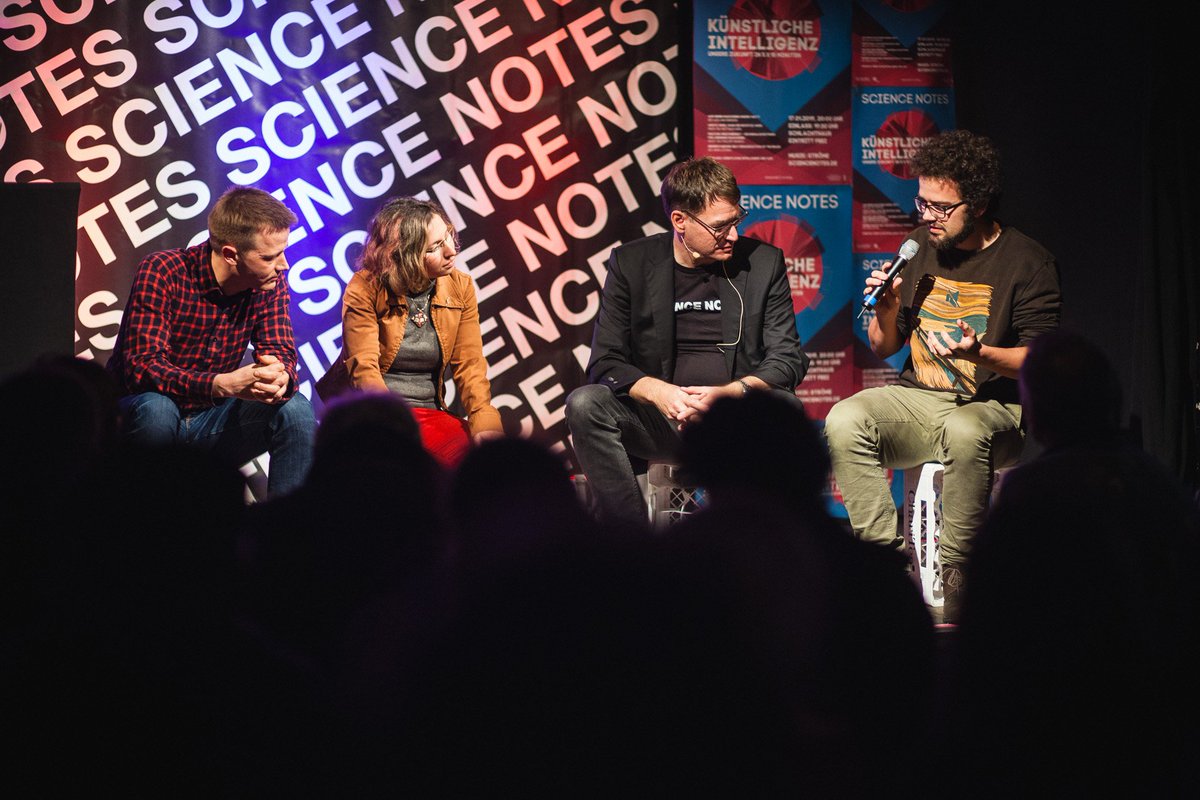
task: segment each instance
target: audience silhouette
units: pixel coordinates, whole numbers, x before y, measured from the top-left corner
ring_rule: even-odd
[[[1197,783],[1188,766],[1197,720],[1198,530],[1195,511],[1177,483],[1120,429],[1120,387],[1102,352],[1063,330],[1035,340],[1020,375],[1026,419],[1045,452],[1007,477],[974,553],[960,627],[937,638],[902,557],[851,538],[824,510],[828,457],[820,436],[799,408],[763,392],[721,401],[681,432],[681,470],[708,498],[699,513],[656,533],[598,524],[579,502],[562,457],[537,442],[513,438],[484,442],[449,475],[424,451],[405,401],[391,393],[350,395],[326,407],[306,484],[291,495],[247,507],[238,470],[187,448],[137,449],[117,439],[118,414],[106,373],[88,362],[48,358],[0,382],[0,638],[3,723],[17,745],[6,789],[44,793],[108,784],[141,793],[234,794],[735,794],[838,796],[916,795],[949,787],[980,796],[1118,791],[1194,795]]]
[[[1059,330],[1034,340],[1019,375],[1022,400],[1031,434],[1047,449],[1036,459],[1007,475],[969,563],[954,691],[949,702],[955,770],[966,794],[996,796],[1126,793],[1148,796],[1181,796],[1196,779],[1186,777],[1197,730],[1194,681],[1198,622],[1197,527],[1195,510],[1179,486],[1154,459],[1128,443],[1119,428],[1121,397],[1119,383],[1103,353],[1077,334]]]
[[[486,560],[489,556],[519,551],[524,546],[534,546],[557,537],[595,535],[597,526],[582,507],[563,460],[535,442],[511,437],[490,440],[471,450],[456,472],[451,483],[449,509],[463,558]]]
[[[710,506],[670,531],[678,559],[700,559],[719,568],[719,579],[737,586],[738,604],[751,610],[743,624],[756,637],[779,682],[793,728],[789,760],[793,785],[823,796],[916,795],[923,787],[906,743],[929,741],[935,672],[932,622],[897,552],[852,538],[828,516],[822,494],[830,465],[821,435],[797,406],[767,393],[751,392],[743,399],[722,399],[696,424],[684,429],[681,446],[682,470],[709,491]]]

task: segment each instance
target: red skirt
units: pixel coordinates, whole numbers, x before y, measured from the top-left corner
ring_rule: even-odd
[[[470,446],[470,438],[466,424],[463,420],[441,410],[424,408],[411,408],[412,413],[418,425],[423,446],[437,462],[447,469],[451,469],[457,466],[465,456]]]

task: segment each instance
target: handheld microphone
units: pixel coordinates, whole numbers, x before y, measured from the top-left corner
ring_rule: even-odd
[[[913,239],[908,239],[901,246],[896,257],[893,261],[882,283],[863,299],[862,306],[859,316],[868,309],[873,308],[881,295],[888,290],[894,279],[917,253],[920,247]]]

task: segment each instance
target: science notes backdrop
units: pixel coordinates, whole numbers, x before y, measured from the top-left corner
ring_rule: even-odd
[[[853,319],[863,273],[892,254],[915,223],[909,156],[925,139],[955,124],[945,1],[705,0],[679,5],[659,0],[377,0],[0,0],[0,173],[5,181],[64,181],[81,183],[76,274],[76,354],[104,361],[112,349],[134,268],[146,252],[202,241],[207,209],[232,184],[252,184],[274,193],[300,217],[289,250],[293,311],[305,394],[341,351],[340,303],[372,214],[389,195],[412,194],[441,201],[462,236],[460,266],[476,281],[493,393],[509,428],[566,447],[563,401],[581,381],[608,253],[614,245],[664,228],[657,192],[664,171],[684,154],[712,155],[732,167],[745,191],[746,232],[785,249],[798,328],[814,365],[799,393],[819,421],[832,403],[864,386],[893,380],[899,358],[879,363],[865,347],[865,321]],[[693,126],[694,141],[679,142],[680,123]]]

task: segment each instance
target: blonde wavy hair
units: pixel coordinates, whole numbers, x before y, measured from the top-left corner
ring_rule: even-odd
[[[432,281],[427,275],[424,264],[427,246],[427,228],[436,213],[450,226],[445,210],[436,202],[409,197],[401,197],[388,200],[371,221],[365,245],[359,260],[359,269],[374,280],[381,283],[397,296],[417,294],[428,288]],[[454,236],[452,228],[448,234]]]

